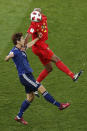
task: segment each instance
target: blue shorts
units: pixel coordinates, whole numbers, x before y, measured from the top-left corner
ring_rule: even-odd
[[[32,73],[27,73],[29,74],[24,74],[19,76],[21,84],[25,87],[25,92],[28,93],[32,92],[33,90],[33,92],[37,91],[39,87],[41,84],[36,82],[36,81]]]

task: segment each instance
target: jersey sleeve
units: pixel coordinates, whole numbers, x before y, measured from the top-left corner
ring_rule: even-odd
[[[16,47],[15,49],[10,51],[9,54],[13,53],[15,58],[16,55],[17,57],[18,51],[18,49]]]
[[[32,34],[34,34],[36,31],[36,29],[34,25],[30,25],[29,30],[28,28],[27,33]]]

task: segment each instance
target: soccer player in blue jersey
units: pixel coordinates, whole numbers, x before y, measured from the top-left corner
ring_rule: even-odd
[[[26,110],[31,104],[34,98],[34,93],[35,91],[39,91],[45,99],[46,100],[56,106],[60,110],[67,108],[70,104],[71,103],[61,103],[56,101],[46,90],[41,84],[36,81],[32,73],[33,72],[28,61],[27,56],[25,50],[26,50],[24,46],[24,41],[23,34],[21,33],[17,33],[13,35],[12,38],[14,46],[13,48],[8,55],[8,56],[5,57],[5,61],[8,61],[11,57],[16,66],[18,73],[19,78],[21,83],[25,88],[26,96],[26,100],[24,100],[20,108],[20,110],[16,117],[15,118],[16,121],[21,123],[25,125],[29,124],[28,123],[28,122],[23,119],[23,114]],[[38,37],[29,43],[27,44],[27,48],[29,48],[39,39],[40,39],[41,36]]]

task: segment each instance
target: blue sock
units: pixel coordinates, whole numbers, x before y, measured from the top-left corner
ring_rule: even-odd
[[[55,100],[48,92],[44,92],[43,95],[43,96],[46,100],[54,105],[57,105],[55,106],[60,107],[60,103]]]
[[[18,117],[21,118],[26,109],[29,107],[30,103],[29,101],[25,100],[22,104],[20,110],[19,114],[18,112]]]

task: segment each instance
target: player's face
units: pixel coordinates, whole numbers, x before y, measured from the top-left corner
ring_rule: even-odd
[[[20,40],[20,45],[23,46],[24,46],[24,41],[25,41],[23,37],[23,35]]]

